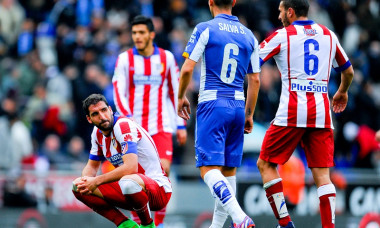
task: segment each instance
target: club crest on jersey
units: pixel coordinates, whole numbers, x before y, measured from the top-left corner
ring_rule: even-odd
[[[122,152],[128,151],[128,143],[127,142],[123,142],[122,144],[121,142]]]
[[[315,36],[317,33],[315,29],[304,29],[304,31],[305,35],[310,36]]]
[[[111,140],[111,142],[114,148],[117,149],[118,145],[118,144],[115,137],[114,136]]]
[[[164,67],[163,63],[157,63],[156,65],[155,63],[156,72],[160,72],[160,74],[163,73],[164,69]]]

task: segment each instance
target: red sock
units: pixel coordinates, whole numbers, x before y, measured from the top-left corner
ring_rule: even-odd
[[[280,181],[269,187],[264,191],[266,191],[266,195],[273,211],[276,218],[278,219],[280,226],[286,226],[291,220],[290,216],[287,211],[286,206],[286,204],[283,195],[283,190],[282,181]],[[281,218],[280,217],[278,210],[276,206],[276,202],[274,198],[273,197],[274,194],[281,194],[279,195],[280,197],[282,193],[282,199],[279,200],[281,205],[280,206],[280,211],[285,207],[286,216]],[[282,205],[283,202],[284,205]]]
[[[141,225],[147,225],[152,223],[153,221],[150,214],[150,210],[148,204],[149,199],[147,195],[144,191],[140,191],[140,192],[132,194],[127,194],[123,196],[125,196],[127,201],[131,202],[131,204],[141,221]]]
[[[80,192],[73,191],[74,196],[94,211],[99,214],[106,218],[112,222],[117,226],[121,224],[121,223],[129,218],[124,215],[124,214],[115,207],[108,203],[103,199],[99,197],[92,195],[85,195],[78,193]]]
[[[320,211],[322,226],[322,228],[334,228],[335,226],[335,204],[336,196],[335,189],[334,185],[330,184],[318,187],[318,194],[320,202]]]
[[[135,211],[131,211],[131,219],[135,221],[137,223],[141,225],[141,221],[136,212]]]
[[[154,219],[155,219],[154,221],[156,226],[158,226],[158,225],[163,223],[166,213],[166,207],[164,207],[164,208],[160,210],[155,212]]]

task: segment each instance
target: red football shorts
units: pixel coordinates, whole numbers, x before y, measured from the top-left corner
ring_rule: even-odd
[[[173,148],[172,133],[160,132],[152,136],[152,138],[157,148],[159,155],[160,159],[165,159],[170,161],[171,163],[172,159],[173,152]]]
[[[334,166],[333,155],[334,157],[334,145],[333,130],[325,128],[304,128],[290,127],[276,126],[272,124],[267,131],[265,136],[263,142],[260,154],[260,158],[268,162],[279,164],[283,164],[288,161],[299,142],[304,150],[309,168],[326,167],[330,167]]]
[[[165,207],[169,201],[171,197],[171,192],[166,193],[163,186],[161,188],[157,183],[157,182],[150,178],[141,174],[137,174],[141,177],[145,184],[147,194],[149,199],[149,206],[152,211],[156,211],[160,210]],[[117,207],[132,211],[133,208],[130,202],[126,201],[124,196],[117,181],[101,185],[98,188],[107,202]]]

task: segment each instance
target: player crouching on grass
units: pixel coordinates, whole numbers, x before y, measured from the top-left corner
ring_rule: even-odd
[[[97,213],[111,221],[120,228],[151,228],[155,227],[150,211],[155,211],[160,210],[166,206],[170,199],[172,190],[170,181],[162,168],[157,151],[152,139],[145,130],[131,119],[114,114],[103,95],[97,94],[92,94],[83,101],[83,109],[89,123],[95,125],[90,139],[92,145],[88,162],[82,172],[82,176],[74,180],[73,185],[73,192],[76,198],[81,201]],[[112,163],[115,169],[107,173],[100,175],[96,175],[103,159],[106,159]],[[118,208],[135,211],[141,220],[141,226],[124,215]]]

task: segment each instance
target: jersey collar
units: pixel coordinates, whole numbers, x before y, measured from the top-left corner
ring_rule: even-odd
[[[159,49],[157,45],[155,44],[153,44],[154,48],[154,51],[152,55],[156,55],[159,54]],[[136,55],[140,55],[138,52],[137,48],[135,47],[133,47],[133,54]],[[148,58],[151,56],[145,56],[144,57]]]
[[[301,25],[301,26],[314,24],[315,22],[312,20],[297,20],[299,21],[295,21],[291,24],[294,25]]]
[[[215,16],[215,18],[222,18],[235,21],[239,21],[237,17],[232,15],[222,14],[217,14],[219,15]]]

